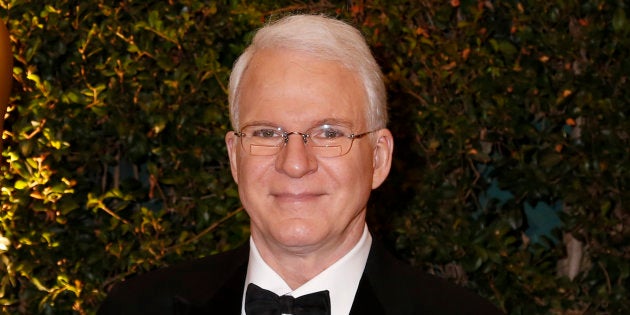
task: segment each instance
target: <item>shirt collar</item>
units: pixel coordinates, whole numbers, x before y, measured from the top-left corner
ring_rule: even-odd
[[[244,314],[244,298],[246,289],[249,283],[253,283],[278,295],[290,295],[296,297],[323,290],[328,290],[330,294],[332,315],[341,314],[349,314],[361,278],[365,267],[371,246],[372,238],[366,225],[359,241],[348,253],[322,272],[295,290],[291,290],[287,283],[270,267],[266,264],[260,255],[251,236],[250,239],[250,249],[248,266],[242,302],[242,314]]]

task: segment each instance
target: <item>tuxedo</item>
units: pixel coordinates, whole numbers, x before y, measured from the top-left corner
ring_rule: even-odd
[[[99,310],[97,315],[174,314],[213,314],[240,315],[249,255],[249,244],[234,250],[151,272],[138,276],[123,282],[113,288]],[[386,251],[380,243],[373,241],[367,261],[351,310],[350,315],[389,314],[393,315],[414,314],[489,314],[501,314],[492,304],[465,289],[411,267],[399,261]]]

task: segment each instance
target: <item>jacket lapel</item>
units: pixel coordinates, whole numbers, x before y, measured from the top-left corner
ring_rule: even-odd
[[[350,313],[350,315],[381,315],[386,313],[382,305],[376,295],[365,271],[364,272],[361,279],[359,285]]]
[[[210,296],[206,299],[200,302],[190,301],[184,298],[178,296],[174,297],[174,310],[173,314],[180,315],[203,315],[210,314],[241,315],[242,299],[247,268],[248,256],[240,257],[233,262],[239,265],[228,278],[224,284],[216,289],[213,293],[209,292]],[[246,253],[248,254],[249,250],[247,245]],[[225,272],[225,270],[219,270],[216,272]]]
[[[228,315],[233,314],[237,315],[241,313],[242,300],[245,280],[247,269],[247,264],[244,264],[225,284],[218,292],[208,299],[201,309],[204,312],[190,313],[191,314],[224,314]]]

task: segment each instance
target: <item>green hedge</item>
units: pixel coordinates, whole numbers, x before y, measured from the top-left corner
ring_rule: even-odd
[[[620,314],[630,309],[630,214],[630,132],[630,81],[630,8],[622,1],[430,1],[376,0],[328,2],[272,1],[249,3],[242,1],[104,1],[0,0],[0,18],[8,22],[14,51],[14,88],[5,127],[0,178],[0,307],[3,312],[19,314],[92,314],[110,286],[125,276],[239,246],[248,237],[248,218],[242,210],[230,172],[222,138],[228,129],[226,86],[231,65],[255,30],[266,21],[290,12],[321,12],[348,20],[364,31],[387,78],[392,129],[396,137],[395,166],[387,182],[373,194],[369,219],[375,233],[404,259],[477,291],[511,314]]]

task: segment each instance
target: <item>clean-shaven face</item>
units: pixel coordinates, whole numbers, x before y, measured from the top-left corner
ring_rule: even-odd
[[[379,158],[377,149],[383,141],[375,140],[384,135],[391,140],[391,135],[386,128],[376,132],[374,138],[366,137],[355,139],[349,152],[339,157],[318,157],[305,145],[300,135],[290,135],[288,142],[279,153],[269,156],[257,156],[247,153],[239,144],[240,139],[231,133],[226,136],[233,176],[238,184],[240,197],[243,205],[251,218],[252,235],[257,244],[263,241],[266,245],[297,251],[305,251],[325,247],[333,247],[361,234],[365,223],[366,204],[371,190],[381,184],[387,175],[389,168],[390,144],[388,156]],[[239,86],[239,123],[241,127],[256,124],[278,126],[289,132],[295,131],[304,132],[310,128],[324,124],[342,124],[350,127],[353,133],[369,132],[366,117],[367,101],[364,90],[356,74],[347,70],[340,63],[317,59],[305,53],[275,49],[256,52]]]

